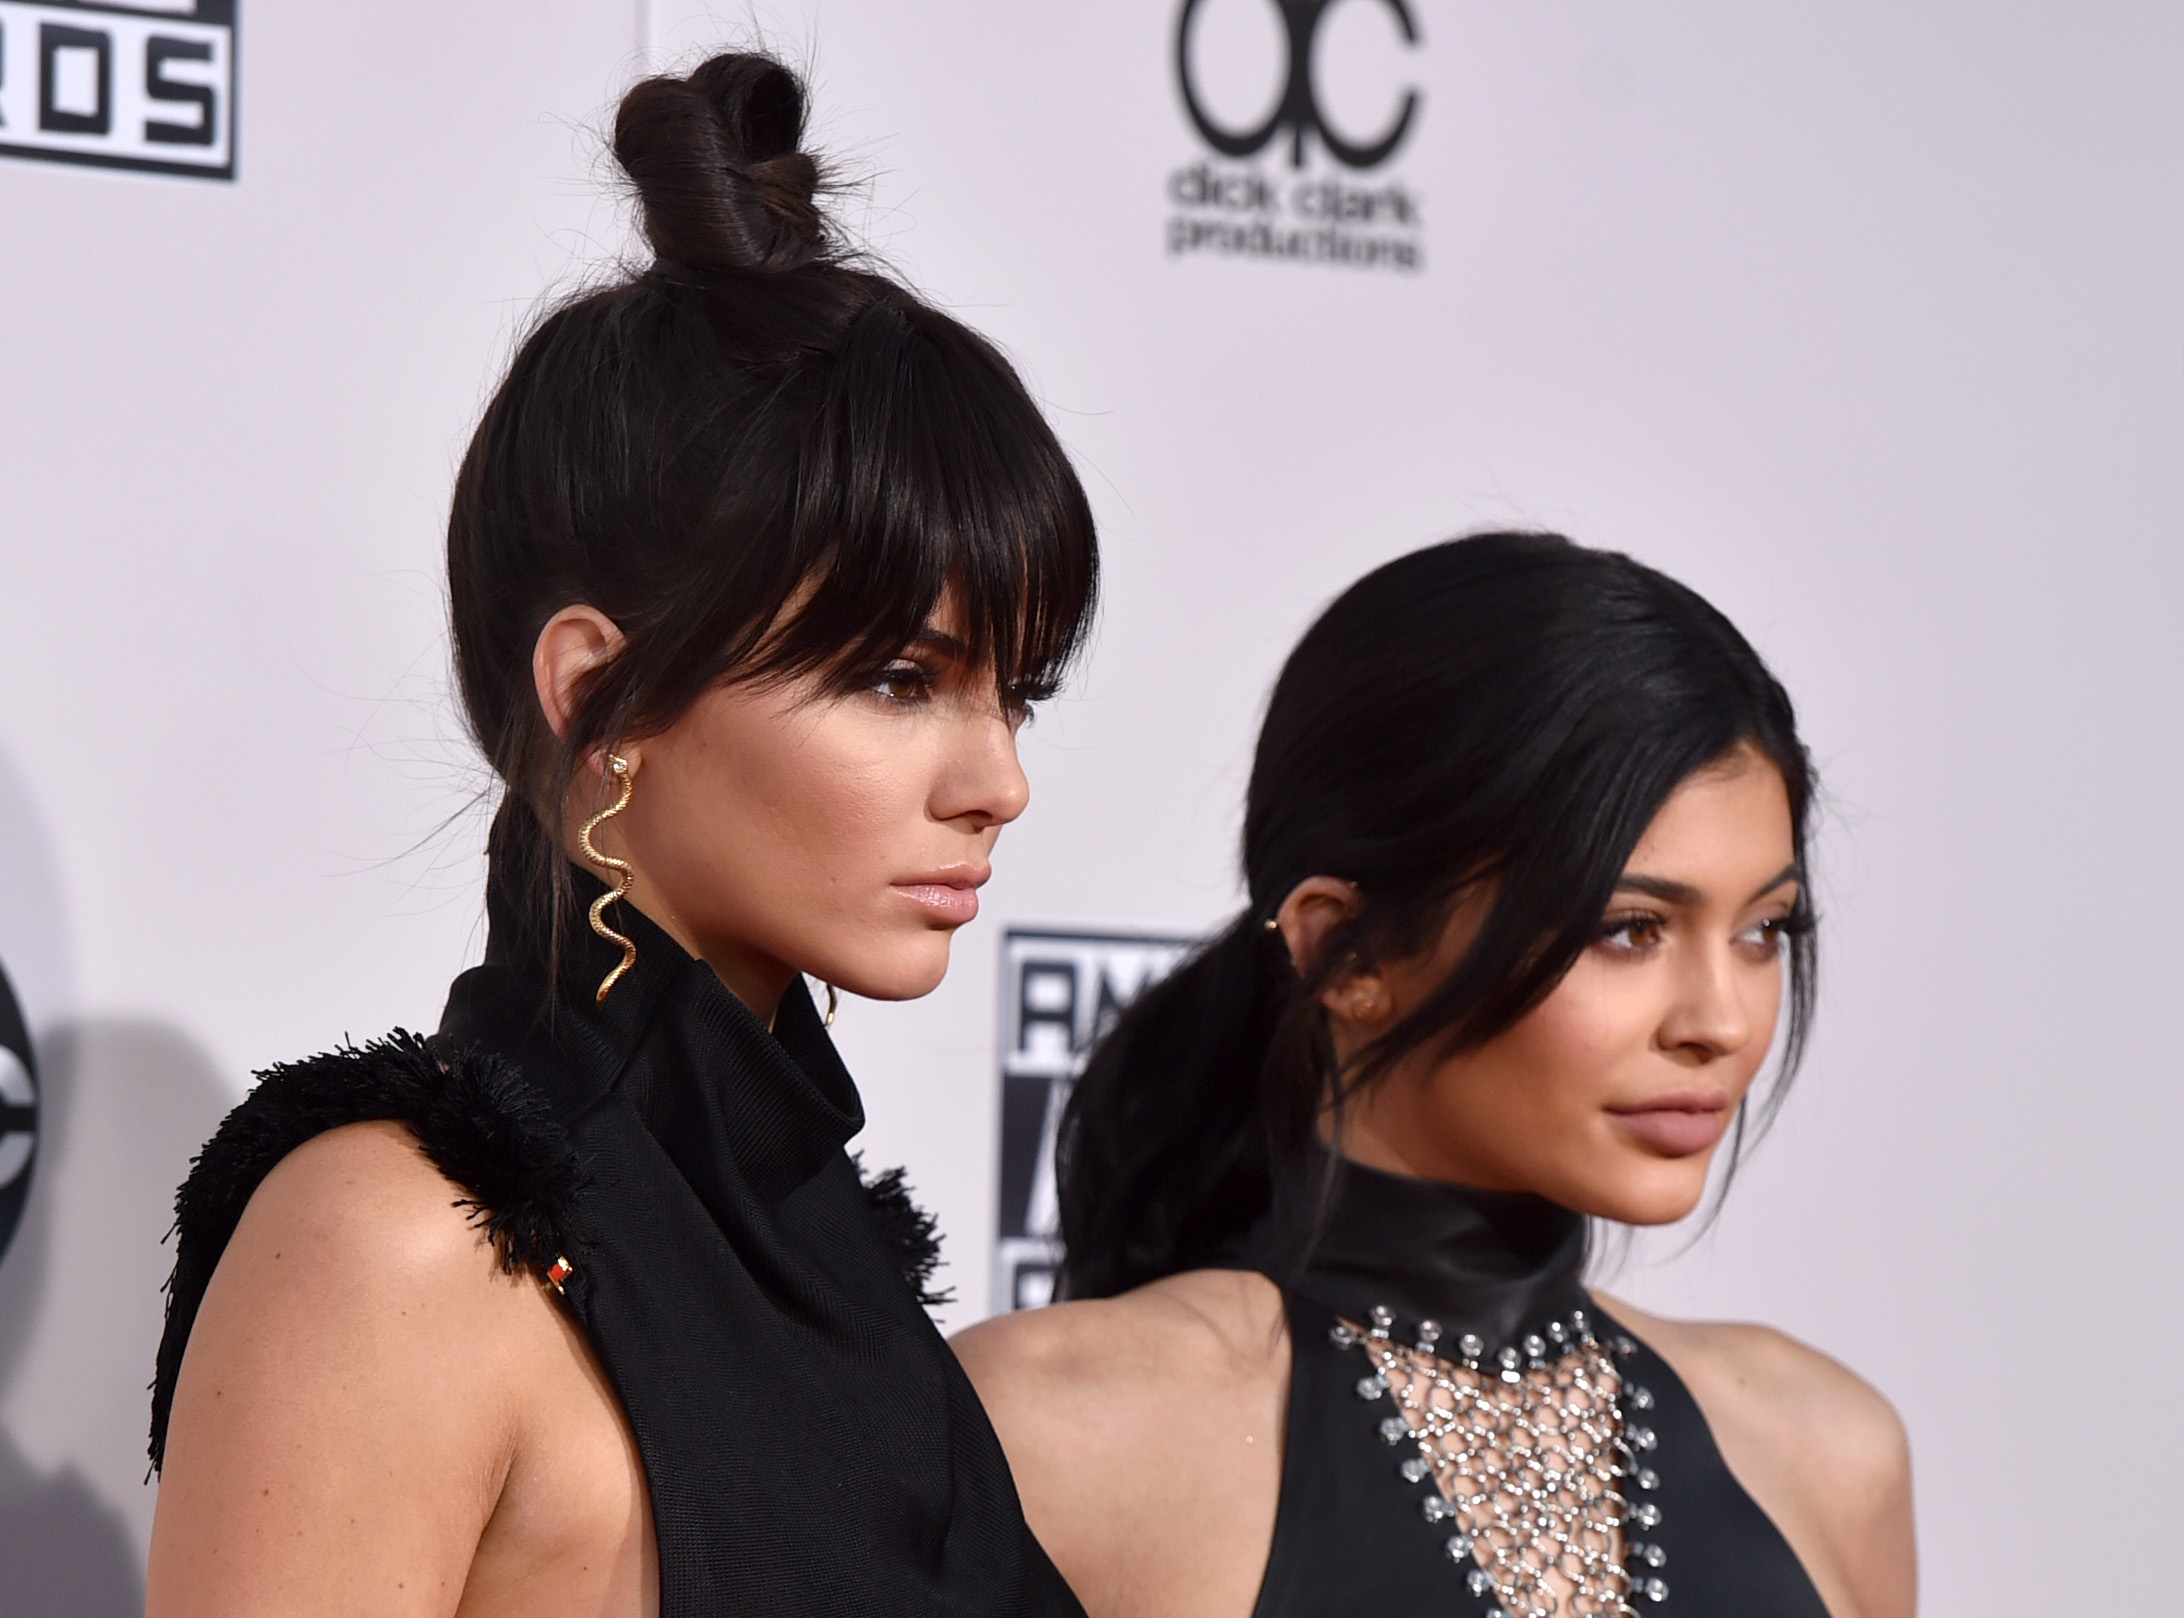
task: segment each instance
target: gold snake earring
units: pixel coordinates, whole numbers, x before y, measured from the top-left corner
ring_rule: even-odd
[[[633,880],[633,869],[629,862],[600,853],[592,841],[593,832],[604,822],[626,809],[633,795],[633,778],[627,760],[609,751],[605,756],[606,765],[619,783],[619,795],[614,803],[589,819],[579,831],[579,847],[588,860],[614,874],[616,885],[611,892],[601,894],[589,907],[590,928],[603,939],[621,946],[624,957],[601,980],[594,1003],[603,1003],[611,989],[635,965],[638,951],[633,940],[608,926],[602,914],[609,905],[626,897]]]
[[[839,997],[838,990],[834,984],[828,982],[823,985],[827,992],[827,1007],[823,1019],[823,1026],[829,1028],[833,1027],[838,1009]]]

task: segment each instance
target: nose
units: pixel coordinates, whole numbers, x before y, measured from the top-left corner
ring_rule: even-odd
[[[1015,726],[1004,713],[990,712],[968,718],[954,760],[938,784],[933,810],[937,819],[967,823],[975,830],[1002,827],[1019,817],[1029,803],[1029,785],[1019,759]]]
[[[1714,1062],[1737,1054],[1749,1045],[1763,1021],[1762,988],[1751,965],[1737,959],[1731,944],[1718,942],[1687,954],[1678,973],[1676,994],[1659,1033],[1663,1046],[1697,1065]],[[1779,966],[1764,969],[1779,974]]]

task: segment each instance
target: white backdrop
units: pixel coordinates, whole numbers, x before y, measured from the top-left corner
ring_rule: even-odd
[[[994,1198],[996,939],[1006,923],[1197,929],[1233,904],[1232,843],[1257,707],[1283,652],[1323,599],[1373,562],[1471,525],[1539,522],[1633,552],[1703,589],[1753,636],[1798,695],[1832,795],[1820,856],[1828,986],[1804,1085],[1710,1235],[1673,1263],[1651,1243],[1610,1283],[1659,1308],[1769,1319],[1845,1358],[1899,1403],[1914,1439],[1929,1614],[2157,1611],[2184,1400],[2165,1366],[2184,1313],[2176,1298],[2174,980],[2184,484],[2184,11],[2148,0],[2089,5],[1412,0],[1421,40],[1405,50],[1377,0],[1334,7],[1319,78],[1329,120],[1363,137],[1416,85],[1417,127],[1372,185],[1422,268],[1356,267],[1167,251],[1174,175],[1212,157],[1182,114],[1171,63],[1178,0],[1077,7],[816,0],[727,13],[557,0],[383,1],[369,10],[244,6],[237,177],[233,184],[0,160],[7,332],[0,356],[0,951],[38,1032],[46,1115],[31,1205],[0,1270],[0,1613],[121,1614],[141,1599],[144,1408],[171,1185],[254,1066],[436,1015],[446,980],[479,949],[477,778],[448,700],[438,548],[452,464],[534,298],[627,246],[595,130],[633,72],[758,25],[815,71],[821,142],[867,182],[850,215],[884,253],[1015,354],[1079,459],[1103,524],[1109,591],[1089,667],[1028,735],[1035,794],[945,988],[916,1006],[847,1005],[839,1030],[872,1112],[868,1159],[904,1163],[952,1237],[961,1319],[983,1302]],[[1207,0],[1198,61],[1216,114],[1245,123],[1280,69],[1267,0]],[[1282,146],[1255,165],[1289,187]]]

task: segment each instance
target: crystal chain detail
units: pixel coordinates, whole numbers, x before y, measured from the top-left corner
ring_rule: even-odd
[[[1360,1347],[1373,1366],[1355,1390],[1367,1402],[1391,1395],[1399,1412],[1379,1423],[1384,1442],[1411,1448],[1397,1468],[1404,1482],[1432,1484],[1419,1503],[1426,1522],[1452,1528],[1444,1548],[1477,1596],[1495,1598],[1487,1618],[1636,1618],[1635,1597],[1656,1605],[1667,1600],[1664,1548],[1634,1536],[1662,1521],[1657,1503],[1628,1498],[1626,1481],[1644,1496],[1658,1487],[1658,1475],[1640,1459],[1658,1443],[1651,1427],[1625,1419],[1655,1405],[1648,1389],[1626,1384],[1614,1361],[1637,1352],[1627,1336],[1603,1346],[1581,1309],[1489,1357],[1486,1343],[1469,1332],[1456,1340],[1457,1360],[1446,1359],[1438,1322],[1420,1321],[1413,1345],[1395,1339],[1393,1310],[1376,1306],[1364,1327],[1341,1321],[1331,1331],[1337,1347]]]

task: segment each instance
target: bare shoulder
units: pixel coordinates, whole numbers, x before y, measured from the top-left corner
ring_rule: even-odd
[[[246,1291],[266,1320],[308,1328],[333,1316],[360,1328],[381,1357],[436,1359],[453,1340],[468,1348],[457,1366],[442,1365],[441,1375],[487,1382],[504,1368],[500,1351],[531,1339],[555,1314],[534,1276],[507,1273],[465,1191],[442,1173],[404,1125],[391,1121],[367,1121],[332,1129],[299,1146],[267,1175],[248,1205],[205,1298],[208,1314],[233,1306]]]
[[[1913,1611],[1915,1588],[1910,1451],[1905,1425],[1889,1401],[1865,1379],[1823,1352],[1771,1327],[1744,1323],[1672,1321],[1604,1297],[1610,1311],[1652,1346],[1682,1378],[1712,1428],[1726,1463],[1798,1551],[1837,1618],[1892,1618]]]
[[[296,1148],[258,1186],[214,1272],[193,1326],[176,1389],[150,1563],[154,1612],[249,1611],[290,1602],[315,1611],[321,1592],[345,1587],[348,1602],[386,1612],[433,1609],[427,1583],[461,1584],[507,1473],[518,1432],[518,1371],[552,1349],[558,1327],[531,1277],[508,1277],[450,1183],[399,1124],[370,1122],[336,1128]],[[383,1555],[377,1563],[354,1552],[337,1525],[369,1520]]]
[[[1262,1277],[1242,1272],[1200,1271],[1169,1277],[1116,1298],[1066,1303],[997,1318],[959,1334],[954,1344],[1000,1435],[1032,1527],[1093,1617],[1249,1614],[1268,1552],[1278,1496],[1289,1355],[1280,1292]]]
[[[1263,1361],[1281,1329],[1281,1296],[1265,1278],[1249,1272],[1206,1270],[1169,1277],[1114,1298],[1068,1302],[996,1317],[961,1331],[951,1342],[983,1396],[1074,1391],[1106,1396],[1155,1393],[1233,1372],[1237,1361]]]
[[[366,1264],[368,1274],[386,1270],[420,1279],[455,1280],[482,1267],[492,1270],[491,1250],[461,1190],[438,1169],[406,1126],[391,1120],[356,1122],[318,1134],[289,1153],[262,1181],[231,1244],[287,1238],[309,1245],[327,1244]]]
[[[1777,1435],[1811,1460],[1827,1467],[1838,1485],[1908,1469],[1908,1439],[1899,1415],[1879,1391],[1839,1361],[1774,1328],[1748,1323],[1672,1321],[1611,1300],[1608,1307],[1674,1365],[1712,1420],[1715,1406],[1734,1414],[1738,1424]]]

